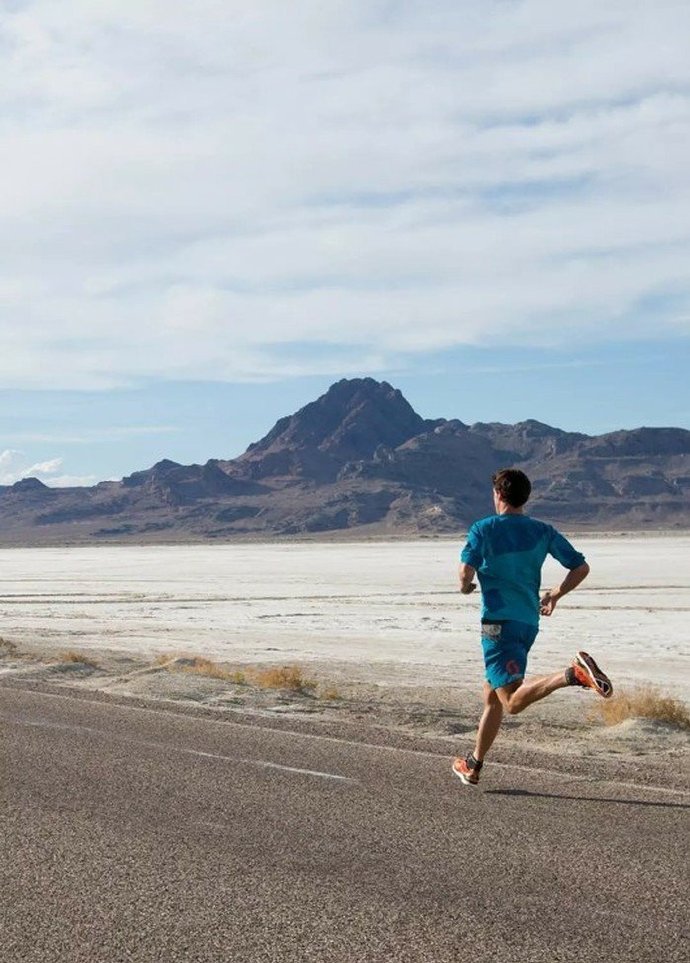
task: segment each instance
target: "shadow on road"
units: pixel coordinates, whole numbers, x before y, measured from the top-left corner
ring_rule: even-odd
[[[564,795],[552,793],[536,792],[520,789],[488,789],[483,794],[493,794],[511,796],[520,796],[579,801],[586,801],[612,803],[626,805],[650,807],[674,808],[686,810],[690,809],[690,805],[681,803],[671,803],[633,799]]]

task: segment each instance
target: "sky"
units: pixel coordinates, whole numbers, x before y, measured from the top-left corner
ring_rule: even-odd
[[[398,386],[422,416],[512,422],[529,418],[591,434],[643,425],[690,426],[690,85],[690,6],[686,1],[558,0],[232,0],[9,0],[0,11],[0,170],[0,485],[32,474],[53,485],[86,484],[127,474],[165,457],[186,463],[236,456],[278,419],[318,396],[340,377],[372,376]]]

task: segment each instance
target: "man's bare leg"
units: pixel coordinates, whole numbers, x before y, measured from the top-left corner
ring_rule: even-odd
[[[496,692],[489,684],[485,682],[483,691],[484,701],[484,709],[478,727],[474,752],[465,758],[459,757],[454,759],[452,768],[455,775],[468,785],[477,785],[484,757],[492,745],[499,731],[503,716],[503,706]]]
[[[479,724],[474,752],[474,758],[481,762],[493,743],[500,728],[503,716],[503,707],[496,693],[486,681],[484,687],[484,710]]]
[[[527,683],[522,679],[494,690],[486,682],[484,686],[484,709],[478,728],[474,752],[465,758],[455,757],[452,766],[453,773],[467,785],[477,785],[485,756],[493,744],[500,728],[504,710],[513,715],[520,713],[530,705],[545,698],[558,689],[574,685],[593,689],[606,699],[614,692],[611,682],[586,652],[578,652],[576,659],[565,671],[534,679]]]
[[[496,695],[505,711],[512,715],[520,713],[530,705],[548,696],[553,692],[570,684],[566,678],[566,673],[562,671],[553,675],[539,677],[529,682],[520,680],[495,690]]]

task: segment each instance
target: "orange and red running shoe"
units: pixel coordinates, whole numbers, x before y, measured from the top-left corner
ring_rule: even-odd
[[[613,693],[613,687],[610,680],[589,654],[583,651],[578,651],[572,665],[573,673],[577,684],[593,689],[604,698],[610,698]]]
[[[473,758],[473,755],[466,758],[459,758],[454,759],[452,766],[453,773],[460,778],[463,783],[467,785],[477,785],[479,781],[479,774],[482,764]]]

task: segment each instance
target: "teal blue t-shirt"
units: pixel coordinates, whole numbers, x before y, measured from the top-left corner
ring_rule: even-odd
[[[584,563],[585,557],[574,548],[566,538],[550,525],[522,514],[491,515],[474,523],[468,533],[467,542],[460,555],[460,560],[476,569],[483,600],[482,619],[499,620],[514,620],[533,625],[539,624],[541,570],[547,555],[551,555],[566,568],[572,570]]]

